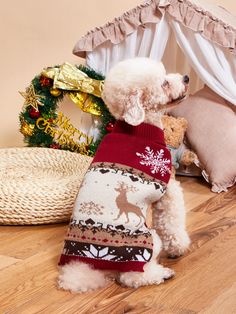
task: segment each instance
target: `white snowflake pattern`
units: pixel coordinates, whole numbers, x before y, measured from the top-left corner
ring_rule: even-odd
[[[87,256],[85,257],[94,258],[100,258],[106,260],[111,260],[118,256],[111,254],[109,254],[109,250],[108,247],[103,248],[99,247],[96,248],[95,246],[91,245],[90,244],[90,248],[87,250],[83,250],[83,253]]]
[[[138,153],[137,151],[136,155],[142,159],[140,162],[141,165],[150,166],[151,172],[151,173],[155,174],[160,172],[161,176],[163,177],[166,173],[170,173],[170,159],[164,158],[164,150],[162,149],[158,150],[160,151],[154,152],[151,148],[147,146],[145,149],[145,153]]]

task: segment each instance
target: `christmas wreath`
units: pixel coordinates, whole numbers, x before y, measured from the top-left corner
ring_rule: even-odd
[[[89,68],[82,65],[78,66],[72,65],[67,62],[60,66],[50,67],[45,69],[33,79],[30,85],[25,92],[19,92],[25,99],[23,109],[19,116],[20,120],[20,131],[24,136],[24,140],[29,146],[46,147],[68,150],[76,152],[90,156],[94,156],[96,150],[104,135],[111,131],[114,124],[114,120],[101,98],[101,94],[104,78],[105,77]],[[67,94],[75,104],[83,111],[98,117],[99,123],[99,134],[95,141],[93,136],[89,136],[72,125],[69,118],[65,116],[62,112],[58,112],[58,105],[63,99]]]

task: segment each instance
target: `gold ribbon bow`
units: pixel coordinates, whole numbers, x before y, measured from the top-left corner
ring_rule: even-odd
[[[57,88],[58,89],[73,91],[69,95],[73,102],[80,107],[80,109],[86,112],[96,115],[101,115],[101,111],[100,109],[90,96],[85,94],[86,93],[96,96],[101,98],[101,94],[103,87],[104,81],[100,80],[96,80],[88,77],[88,75],[77,68],[76,66],[66,62],[58,67],[50,67],[43,70],[41,74],[53,80],[53,89]]]
[[[53,88],[63,89],[64,90],[69,90],[80,91],[92,94],[100,98],[102,90],[104,81],[92,79],[88,77],[85,73],[80,70],[74,65],[72,65],[66,62],[59,67],[53,67],[43,70],[42,75],[54,80],[53,84]]]

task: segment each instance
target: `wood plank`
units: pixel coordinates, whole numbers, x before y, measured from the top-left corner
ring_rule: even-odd
[[[56,295],[61,294],[61,298],[65,293],[66,297],[66,298],[69,302],[69,304],[72,300],[70,300],[70,294],[66,292],[64,293],[60,291],[54,290],[55,286],[51,286],[53,292],[49,294],[42,291],[45,289],[42,289],[40,295],[40,299],[39,296],[39,292],[41,291],[37,291],[37,298],[42,301],[40,303],[36,302],[36,299],[32,304],[32,297],[29,298],[31,299],[30,304],[31,304],[30,308],[31,314],[33,309],[36,310],[36,307],[41,306],[43,305],[45,308],[45,300],[47,305],[48,302],[50,306],[46,309],[51,312],[52,309],[51,300],[52,299],[56,297]],[[80,296],[80,311],[83,311],[83,307],[85,306],[85,313],[88,309],[91,310],[91,308],[86,308],[87,306],[87,297],[89,297],[88,293],[87,296],[84,301],[86,302],[84,304],[82,301]],[[36,281],[42,282],[42,278],[39,277],[43,276],[39,274],[38,277],[32,278],[31,275],[33,274],[29,274],[29,277],[31,277],[31,280]],[[99,303],[100,298],[97,295],[95,299],[93,293],[91,293],[92,297],[95,301],[95,304]],[[66,301],[64,297],[63,296],[62,303],[65,308],[66,306],[66,310],[71,307],[71,303],[69,307],[66,303],[63,303]],[[118,304],[124,298],[124,295],[119,295],[115,297],[117,298],[118,296],[122,299],[118,299]],[[76,302],[75,303],[75,307],[79,306],[78,305],[78,298],[77,298],[73,300]],[[28,262],[33,265],[33,259],[36,260],[38,259],[34,257]],[[141,304],[138,304],[138,308],[144,308],[145,304],[143,306],[142,302]],[[43,266],[43,264],[40,268],[38,264],[37,271],[38,271],[42,270]],[[57,302],[56,307],[57,309],[60,308],[60,303],[58,304]],[[24,313],[23,309],[24,307],[18,311],[20,312],[18,313]],[[104,296],[105,295],[101,294],[101,300],[103,300]],[[136,290],[134,290],[130,289],[132,293]],[[112,299],[112,304],[114,304],[114,299]],[[91,307],[91,302],[89,302],[89,306]],[[31,292],[29,291],[24,291],[28,293],[27,294]],[[9,276],[10,278],[11,274],[9,271]],[[182,307],[181,311],[185,310]],[[106,296],[107,298],[107,293],[104,293]],[[44,298],[42,298],[42,293],[44,296]],[[126,305],[127,306],[128,305],[124,304],[124,309]],[[37,313],[39,309],[40,308],[37,308]],[[47,257],[47,254],[45,254],[45,257]],[[29,286],[29,287],[31,291],[31,286]],[[45,271],[48,272],[47,268]],[[181,277],[182,275],[182,270],[181,272]],[[6,285],[5,287],[4,291],[6,289]],[[42,257],[41,255],[41,259],[42,261]],[[20,270],[21,272],[21,268],[20,266]],[[13,271],[13,275],[15,274]],[[108,302],[108,306],[109,308],[109,304]],[[167,310],[171,310],[171,308]],[[133,305],[132,304],[131,309]],[[6,273],[5,276],[6,278]],[[94,307],[93,310],[94,312]]]
[[[40,251],[42,251],[53,245],[59,241],[62,241],[67,228],[67,224],[55,224],[57,225],[31,226],[27,226],[18,228],[14,226],[10,227],[2,227],[4,232],[0,234],[0,240],[1,244],[0,249],[0,254],[5,254],[7,251],[7,255],[16,258],[20,259],[24,259],[38,253]],[[6,229],[11,230],[6,233]]]
[[[56,286],[56,279],[58,275],[57,262],[62,248],[64,235],[67,228],[66,224],[42,226],[0,227],[0,284],[0,313],[14,314],[55,313],[75,314],[96,313],[121,314],[125,313],[174,314],[216,314],[235,314],[235,295],[236,269],[233,264],[236,257],[236,187],[231,188],[227,193],[217,194],[210,192],[208,185],[195,178],[185,178],[181,180],[183,186],[188,209],[187,222],[192,241],[192,245],[188,254],[176,260],[162,258],[161,262],[165,265],[173,268],[176,272],[176,277],[159,286],[153,286],[136,289],[127,289],[113,283],[107,288],[84,294],[73,294],[69,292],[58,290]]]
[[[26,303],[22,304],[14,313],[15,314],[47,313],[92,313],[96,308],[97,303],[110,296],[111,295],[116,295],[120,287],[114,284],[105,289],[98,290],[94,292],[89,292],[85,294],[72,294],[68,292],[52,289],[46,293],[41,293],[36,296],[32,299]],[[54,299],[58,300],[55,304],[50,301]],[[92,308],[93,310],[90,312],[86,312]],[[127,296],[127,290],[124,295]],[[123,305],[118,305],[121,307]]]
[[[139,301],[140,304],[147,305],[155,309],[156,313],[160,311],[170,313],[199,313],[199,311],[206,307],[214,301],[215,297],[221,294],[221,292],[234,283],[236,278],[236,269],[234,264],[229,256],[228,248],[233,251],[230,255],[233,259],[236,258],[236,250],[234,250],[236,243],[236,225],[222,234],[219,239],[215,238],[206,245],[200,248],[199,250],[175,263],[174,268],[176,272],[176,278],[169,281],[159,286],[140,288],[123,300],[127,301],[131,305],[137,305],[137,300],[143,300],[145,295],[145,301]],[[107,302],[107,313],[109,313],[109,305],[112,310],[113,298],[110,298]],[[97,306],[102,314],[103,304],[98,303]],[[233,314],[233,311],[226,314]]]
[[[231,287],[226,289],[215,299],[213,301],[210,305],[199,312],[199,314],[213,314],[232,313],[236,313],[236,283],[234,283]]]
[[[236,194],[236,186],[235,186],[231,188],[230,188],[228,192],[226,193],[215,194],[215,196],[203,202],[192,210],[194,212],[204,212],[210,214],[214,214],[217,212],[223,214],[225,213],[224,207],[230,203],[231,206],[230,209],[234,209],[235,208]]]
[[[202,203],[202,205],[198,206],[192,210],[187,214],[187,224],[188,228],[192,230],[196,230],[215,222],[215,221],[223,219],[227,217],[229,218],[229,221],[234,221],[236,217],[236,186],[229,190],[229,192],[220,194],[215,194],[215,196]]]
[[[205,201],[211,198],[216,196],[217,194],[210,191],[210,184],[206,183],[204,179],[200,177],[191,177],[177,176],[176,179],[180,182],[183,189],[185,204],[186,208],[188,212]]]
[[[22,260],[14,258],[8,256],[0,255],[0,270],[1,270],[20,261]]]

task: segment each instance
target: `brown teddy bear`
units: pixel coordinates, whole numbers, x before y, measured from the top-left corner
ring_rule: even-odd
[[[162,119],[165,141],[171,153],[172,159],[172,171],[175,175],[175,169],[178,169],[180,165],[188,166],[198,161],[197,155],[194,152],[187,148],[187,147],[184,143],[184,138],[188,125],[187,119],[180,117],[176,118],[172,116],[164,115]]]

